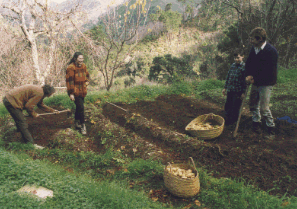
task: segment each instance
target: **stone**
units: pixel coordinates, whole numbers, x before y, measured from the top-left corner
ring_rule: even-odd
[[[35,149],[44,149],[45,147],[35,144],[34,145]]]
[[[18,193],[23,194],[28,194],[33,195],[38,198],[42,199],[46,199],[48,197],[53,197],[53,191],[45,188],[43,187],[39,187],[26,185],[26,186],[23,187],[17,191]]]

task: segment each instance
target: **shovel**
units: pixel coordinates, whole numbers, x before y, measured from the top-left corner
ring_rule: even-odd
[[[238,118],[235,129],[233,133],[233,135],[234,139],[237,135],[238,127],[239,127],[239,123],[240,121],[243,108],[243,106],[245,102],[247,95],[248,90],[249,88],[249,84],[246,88],[245,93],[245,95],[243,99],[241,104]]]

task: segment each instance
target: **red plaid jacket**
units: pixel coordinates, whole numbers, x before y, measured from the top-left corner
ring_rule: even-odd
[[[72,63],[67,67],[66,76],[66,83],[68,95],[69,95],[73,94],[75,97],[82,96],[80,97],[85,97],[87,94],[87,89],[86,82],[89,82],[89,74],[87,70],[86,65],[83,63],[81,67],[77,67],[74,63]]]

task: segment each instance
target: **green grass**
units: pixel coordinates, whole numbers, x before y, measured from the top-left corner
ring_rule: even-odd
[[[287,69],[280,67],[278,71],[278,76],[277,83],[280,84],[293,83],[291,82],[296,83],[297,75],[296,68]]]
[[[2,104],[0,104],[0,117],[5,117],[8,113],[8,112],[4,105]]]
[[[0,148],[0,203],[0,208],[115,208],[113,209],[125,208],[129,209],[134,208],[163,208],[162,204],[155,203],[153,202],[141,192],[130,190],[126,184],[114,181],[110,182],[105,181],[97,182],[84,175],[76,176],[75,174],[71,174],[58,167],[42,161],[37,160],[33,161],[27,154],[12,154]],[[54,197],[48,199],[43,203],[37,199],[19,195],[15,192],[25,185],[31,185],[42,186],[54,191]]]
[[[296,101],[297,97],[296,86],[297,72],[295,68],[291,69],[287,69],[281,68],[278,72],[278,77],[277,84],[273,89],[272,95],[271,98],[271,110],[276,113],[278,117],[281,116],[288,116],[296,120],[297,118]]]
[[[199,92],[200,91],[207,91],[217,89],[223,89],[224,87],[225,81],[218,80],[214,79],[207,79],[209,80],[197,81],[193,82],[193,86],[195,87],[195,90]]]
[[[159,161],[138,159],[118,162],[112,153],[97,155],[93,153],[66,152],[62,150],[54,149],[34,150],[30,146],[21,144],[15,145],[9,148],[15,153],[6,151],[0,148],[0,159],[1,163],[0,168],[0,205],[5,205],[9,208],[15,208],[22,204],[26,208],[40,207],[41,202],[35,199],[19,196],[14,192],[24,185],[35,185],[45,187],[54,191],[55,197],[46,201],[41,207],[68,208],[97,207],[101,208],[161,208],[164,206],[152,202],[141,192],[136,191],[145,189],[145,186],[137,186],[138,182],[147,180],[149,185],[157,188],[163,185],[163,181],[158,179],[158,182],[150,183],[153,179],[160,178],[163,174],[163,166]],[[273,196],[246,183],[242,180],[238,181],[224,178],[217,179],[213,177],[203,168],[198,168],[201,189],[198,195],[192,199],[197,199],[202,203],[204,207],[231,209],[260,208],[258,209],[297,208],[297,197],[279,197]],[[59,160],[62,165],[72,165],[74,169],[72,174],[65,171],[57,165],[52,165],[46,160],[37,160],[33,161],[30,156],[25,153],[29,150],[36,156],[50,156],[52,161]],[[116,161],[124,168],[113,175],[104,178],[100,175],[90,172],[89,167],[98,168],[98,173],[103,173]],[[133,181],[135,184],[135,190],[128,189],[128,181]],[[182,201],[174,205],[174,208],[182,208],[186,206]],[[97,179],[101,179],[101,181],[94,181],[90,176]],[[133,202],[137,200],[137,204]]]
[[[253,186],[245,183],[244,180],[237,181],[224,178],[217,179],[210,176],[204,170],[200,169],[200,178],[202,187],[201,191],[199,195],[199,199],[203,202],[209,202],[212,208],[236,209],[240,209],[255,208],[262,209],[293,208],[297,208],[297,197],[292,197],[290,198],[285,196],[281,197],[276,197],[268,194],[267,192],[259,190]],[[287,206],[281,206],[287,204]]]

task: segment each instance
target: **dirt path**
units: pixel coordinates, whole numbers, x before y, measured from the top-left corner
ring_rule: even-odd
[[[103,109],[98,111],[101,107],[87,106],[87,122],[88,136],[79,139],[73,130],[72,118],[67,118],[65,114],[47,116],[34,120],[28,117],[29,129],[37,144],[51,148],[62,144],[72,150],[94,151],[102,153],[108,143],[113,143],[114,147],[133,158],[138,157],[160,159],[165,164],[170,161],[185,161],[190,156],[194,158],[195,162],[213,172],[214,177],[243,178],[248,182],[254,183],[264,190],[271,190],[270,194],[278,194],[282,195],[286,193],[296,196],[297,180],[297,157],[295,153],[297,146],[297,131],[294,125],[277,123],[277,135],[275,141],[265,141],[262,134],[258,135],[252,132],[249,112],[245,110],[236,140],[232,138],[232,130],[225,128],[222,134],[214,140],[202,142],[195,138],[186,136],[185,127],[193,118],[203,114],[213,113],[223,116],[223,108],[213,103],[174,95],[161,96],[154,101],[140,101],[134,104],[128,104],[118,103],[117,105],[135,114],[139,114],[147,122],[137,125],[127,122],[126,113],[111,105],[105,105]],[[168,140],[161,134],[161,130],[167,133],[178,135],[186,141],[180,146],[175,142]],[[7,124],[5,136],[8,141],[20,141],[20,134],[8,129],[12,124]],[[108,132],[113,139],[109,141]],[[75,143],[68,142],[75,139]],[[153,127],[152,124],[159,124]],[[194,149],[191,145],[195,145]]]

